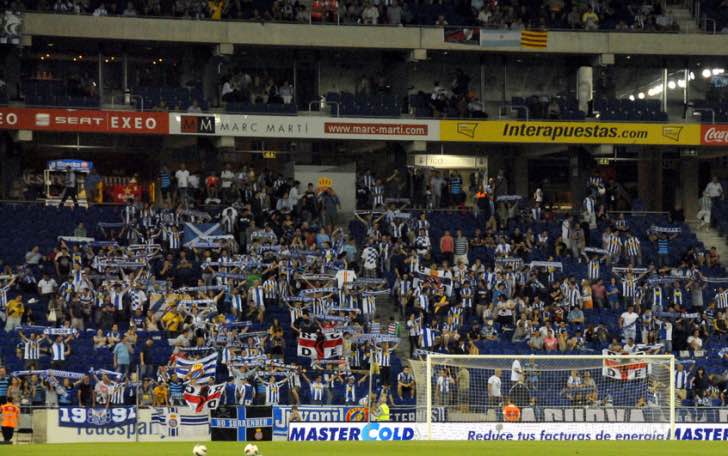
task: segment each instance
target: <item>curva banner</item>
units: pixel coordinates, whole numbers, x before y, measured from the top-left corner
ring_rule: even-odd
[[[326,117],[242,115],[228,114],[203,114],[169,113],[170,135],[195,135],[274,138],[378,140],[406,140],[439,141],[439,121],[425,120],[409,120],[402,122],[398,119],[365,119]]]
[[[700,128],[698,124],[627,123],[607,122],[578,122],[498,120],[496,121],[442,121],[440,125],[440,139],[444,141],[475,142],[579,144],[616,144],[639,145],[700,145]]]
[[[165,135],[169,134],[168,113],[150,112],[116,111],[86,110],[31,108],[20,108],[9,107],[0,109],[0,129],[11,130],[21,130],[88,133],[147,134]]]

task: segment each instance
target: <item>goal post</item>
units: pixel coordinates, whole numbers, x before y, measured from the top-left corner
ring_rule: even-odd
[[[416,381],[418,420],[422,423],[421,438],[437,440],[566,440],[669,439],[675,430],[675,360],[673,355],[615,354],[606,351],[601,355],[455,355],[429,354],[424,361],[411,361]]]

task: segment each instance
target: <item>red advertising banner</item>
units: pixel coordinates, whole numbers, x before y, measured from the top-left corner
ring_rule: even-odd
[[[0,109],[0,129],[9,130],[23,130],[65,132],[135,134],[169,135],[169,114],[165,112],[104,111],[96,110],[52,109],[36,108],[6,107]]]
[[[701,145],[714,146],[728,146],[728,124],[710,124],[701,126]]]

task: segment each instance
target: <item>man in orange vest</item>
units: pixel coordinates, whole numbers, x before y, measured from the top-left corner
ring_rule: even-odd
[[[8,402],[0,407],[1,417],[1,426],[4,444],[10,444],[15,430],[18,424],[18,418],[20,414],[20,408],[14,403],[18,400],[15,398],[9,398]]]
[[[504,420],[507,422],[520,422],[521,413],[520,408],[513,403],[509,398],[506,402],[506,405],[503,410]]]

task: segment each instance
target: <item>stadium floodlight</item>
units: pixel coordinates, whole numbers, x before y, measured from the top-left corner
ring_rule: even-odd
[[[712,74],[710,69],[704,69],[702,72],[702,76],[705,78],[709,78],[711,75]]]
[[[712,75],[718,75],[724,73],[725,70],[721,68],[714,68],[716,69],[712,69]]]
[[[676,88],[677,86],[676,82],[672,80],[670,80],[667,85],[668,85],[668,88],[672,90]]]
[[[645,96],[644,92],[639,92],[637,96],[640,99],[644,99],[645,97]]]
[[[468,440],[472,433],[493,436],[508,432],[516,439],[543,440],[581,440],[575,435],[595,439],[620,439],[619,434],[625,432],[665,439],[673,437],[675,428],[675,359],[673,355],[617,354],[605,350],[602,355],[455,355],[429,354],[424,361],[411,361],[416,380],[418,421],[427,423],[421,437],[433,440]]]

